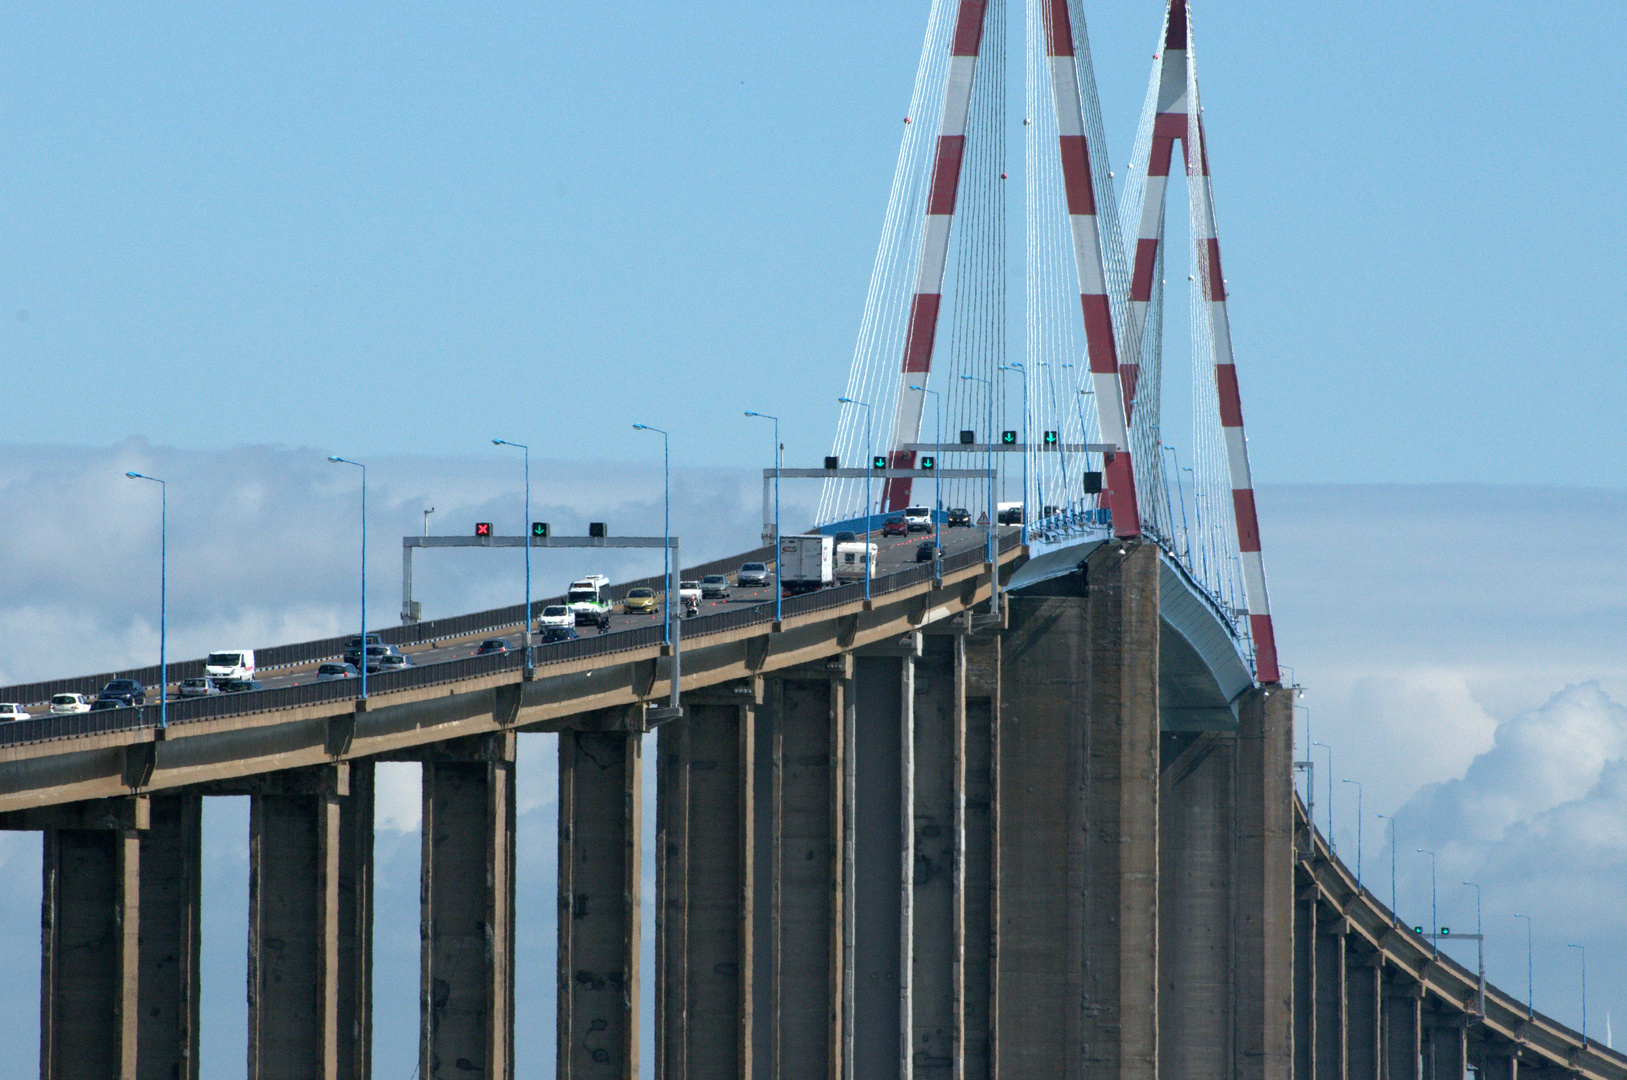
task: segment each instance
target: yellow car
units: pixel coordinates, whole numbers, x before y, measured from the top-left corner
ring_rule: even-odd
[[[655,592],[652,588],[639,587],[629,591],[623,602],[625,612],[629,614],[655,614],[658,606]]]

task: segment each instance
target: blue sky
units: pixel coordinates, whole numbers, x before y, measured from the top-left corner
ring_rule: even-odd
[[[354,477],[321,461],[334,451],[372,464],[378,620],[394,617],[394,541],[434,504],[436,532],[518,515],[519,466],[491,436],[532,443],[536,501],[556,520],[658,528],[660,443],[627,427],[637,419],[672,429],[682,532],[710,532],[708,556],[754,543],[757,490],[749,471],[769,462],[767,431],[742,408],[781,414],[789,463],[812,463],[827,451],[861,313],[925,23],[926,5],[477,6],[309,4],[259,10],[179,3],[155,8],[18,4],[0,8],[0,383],[9,409],[0,447],[0,506],[22,527],[0,536],[0,682],[156,659],[150,492],[121,478],[132,467],[171,478],[171,655],[329,634],[352,620]],[[1622,66],[1606,59],[1627,14],[1583,4],[1207,5],[1193,12],[1233,329],[1282,650],[1344,775],[1366,783],[1368,871],[1384,879],[1372,811],[1404,808],[1454,872],[1485,877],[1493,978],[1514,990],[1525,972],[1507,908],[1539,906],[1538,1007],[1577,1022],[1565,933],[1627,941],[1627,927],[1571,880],[1580,865],[1617,896],[1627,885],[1627,840],[1596,823],[1624,813],[1627,593],[1618,538],[1627,530],[1627,456],[1618,449],[1624,377]],[[1127,158],[1162,7],[1086,5],[1112,158]],[[520,570],[450,553],[417,571],[427,616],[517,601]],[[25,902],[0,917],[27,968],[37,866],[16,837],[0,846],[0,875]],[[1494,838],[1464,825],[1489,788],[1516,792]],[[1428,893],[1402,845],[1401,908],[1421,920]],[[1627,983],[1593,969],[1592,1021],[1627,995]],[[1517,748],[1547,733],[1573,756],[1523,767]],[[235,1067],[236,1014],[211,1020],[221,1068]],[[392,854],[390,881],[410,922],[415,865]],[[1348,856],[1354,811],[1341,784],[1334,831]],[[242,962],[235,922],[212,946]],[[77,526],[102,513],[126,544]],[[539,593],[577,571],[540,566]],[[31,1016],[30,987],[17,984],[13,1013]],[[222,958],[210,985],[241,986]]]

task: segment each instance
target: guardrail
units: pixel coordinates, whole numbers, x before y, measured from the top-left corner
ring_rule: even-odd
[[[166,712],[171,726],[235,715],[264,712],[353,699],[359,694],[359,679],[312,681],[273,689],[170,700]],[[0,726],[0,746],[31,744],[157,726],[157,704],[99,711],[87,713],[44,716]],[[524,668],[524,649],[518,648],[502,653],[473,656],[368,676],[369,690],[378,693],[456,682],[483,675]],[[536,667],[647,648],[663,641],[663,626],[657,621],[635,629],[534,646]],[[773,621],[773,608],[768,602],[684,620],[681,638],[698,638]],[[809,614],[857,602],[865,595],[862,581],[783,599],[781,609],[785,616]],[[871,595],[885,595],[933,578],[933,564],[923,563],[871,581]],[[317,660],[337,655],[351,635],[267,649],[265,654],[280,659],[294,654]],[[941,572],[952,573],[983,563],[986,552],[980,547],[942,559]],[[421,624],[441,629],[511,611],[517,624],[523,605]],[[709,567],[732,566],[741,561],[757,561],[762,549],[686,571],[686,575],[719,572]],[[90,676],[60,682],[100,680],[91,692],[113,677],[138,678],[143,671],[117,676]],[[1001,538],[1000,551],[1009,551],[1020,542],[1015,534]],[[381,635],[389,645],[396,635],[388,631]],[[477,625],[470,633],[501,625]],[[182,663],[197,665],[201,675],[202,660]],[[318,651],[331,646],[335,651],[322,654]],[[182,665],[171,665],[172,677]]]

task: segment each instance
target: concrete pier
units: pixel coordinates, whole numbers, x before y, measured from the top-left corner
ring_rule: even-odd
[[[483,1077],[489,1080],[507,1080],[513,1076],[513,955],[514,935],[515,733],[503,732],[436,744],[422,758],[420,1074],[426,1080]]]
[[[964,790],[965,734],[963,634],[924,636],[921,657],[914,661],[910,787],[913,799],[912,849],[910,860],[911,917],[905,958],[909,966],[908,1072],[918,1080],[948,1080],[959,1073],[954,1066],[965,1050],[960,1018],[964,1007]]]
[[[597,713],[592,720],[604,730],[570,730],[559,735],[559,915],[557,1076],[562,1080],[635,1080],[639,1070],[639,982],[641,881],[642,735],[629,721],[629,709]]]
[[[962,882],[962,911],[960,922],[964,937],[960,1059],[964,1080],[988,1080],[994,1076],[997,1039],[1000,900],[998,862],[1000,824],[999,771],[1000,753],[1001,637],[994,632],[961,638],[964,672]]]
[[[141,1080],[198,1080],[201,892],[201,796],[185,793],[163,793],[151,796],[149,828],[139,835],[138,1015],[136,1076]]]

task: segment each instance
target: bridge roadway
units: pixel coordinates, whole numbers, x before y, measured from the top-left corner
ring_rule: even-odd
[[[998,545],[1004,602],[990,611],[993,577],[975,536],[940,567],[891,565],[867,601],[856,584],[788,601],[779,623],[764,603],[718,611],[683,626],[683,717],[657,726],[655,1068],[657,1077],[975,1080],[1004,1076],[1140,1080],[1462,1080],[1466,1062],[1494,1080],[1627,1080],[1627,1061],[1488,988],[1483,1016],[1470,976],[1393,921],[1310,831],[1292,793],[1292,688],[1238,683],[1238,650],[1219,612],[1155,544],[1099,540],[1026,549],[1010,531]],[[377,678],[362,702],[348,683],[308,683],[175,705],[171,726],[70,731],[0,746],[0,828],[43,830],[41,1077],[196,1077],[200,908],[200,806],[207,795],[250,795],[249,1078],[370,1076],[373,762],[420,762],[423,792],[420,1076],[513,1077],[515,740],[520,732],[559,733],[558,1077],[639,1076],[644,705],[663,701],[672,658],[654,624],[558,646],[529,677],[518,653],[451,660]]]

